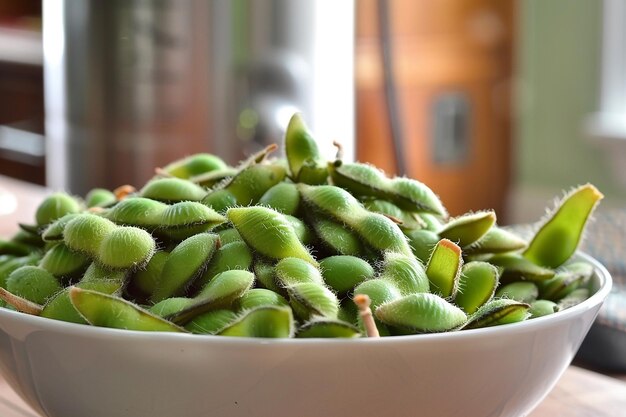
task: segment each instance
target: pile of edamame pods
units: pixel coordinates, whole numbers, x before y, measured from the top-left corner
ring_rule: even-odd
[[[41,202],[33,225],[21,225],[21,230],[9,240],[0,241],[0,294],[5,307],[51,319],[122,329],[273,338],[366,337],[364,319],[352,299],[367,295],[376,328],[381,336],[453,331],[512,323],[560,311],[589,298],[588,282],[594,270],[588,263],[571,261],[588,219],[602,195],[593,185],[580,186],[565,196],[527,241],[497,225],[494,211],[479,211],[451,219],[436,194],[422,182],[402,177],[391,178],[370,164],[341,162],[323,160],[308,128],[297,113],[290,121],[285,137],[285,158],[273,158],[274,145],[232,168],[215,155],[197,154],[164,166],[141,190],[126,186],[116,190],[93,189],[84,199],[56,192]]]

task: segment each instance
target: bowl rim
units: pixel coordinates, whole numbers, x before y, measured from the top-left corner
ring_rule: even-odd
[[[0,307],[0,321],[11,321],[28,325],[63,334],[106,339],[119,339],[126,342],[133,340],[153,340],[158,339],[160,343],[188,341],[199,344],[203,343],[235,345],[239,346],[274,345],[304,346],[311,345],[342,345],[415,343],[430,341],[458,341],[478,338],[495,334],[502,335],[524,331],[530,332],[536,329],[548,327],[582,314],[595,307],[601,305],[612,289],[612,279],[610,273],[598,260],[583,252],[577,252],[570,260],[582,260],[591,264],[600,282],[598,290],[586,300],[579,304],[554,314],[520,322],[490,327],[450,332],[446,332],[391,336],[378,338],[289,338],[260,338],[208,335],[185,333],[141,331],[99,327],[67,322],[34,316]]]

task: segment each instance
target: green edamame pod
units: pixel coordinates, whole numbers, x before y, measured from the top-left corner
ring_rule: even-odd
[[[414,293],[429,292],[429,279],[423,266],[415,257],[391,252],[387,252],[384,256],[380,278],[393,283],[400,291],[404,295]]]
[[[26,265],[18,268],[9,275],[6,281],[6,289],[13,294],[38,304],[42,305],[56,293],[60,291],[62,287],[57,279],[52,274],[40,267]]]
[[[435,232],[428,230],[413,230],[405,232],[414,255],[423,263],[426,264],[430,258],[433,250],[437,243],[442,239]]]
[[[65,193],[54,193],[45,198],[43,202],[37,208],[35,216],[37,225],[40,226],[48,225],[55,220],[62,217],[67,214],[72,213],[78,213],[81,209],[79,202],[71,196]]]
[[[114,193],[106,189],[100,188],[94,188],[88,192],[85,198],[85,203],[88,208],[97,207],[106,207],[114,204],[118,201]]]
[[[496,296],[500,298],[506,298],[529,304],[535,301],[539,295],[539,291],[535,283],[527,281],[523,281],[521,282],[516,282],[510,283],[498,289]]]
[[[39,266],[52,274],[56,277],[61,277],[72,276],[85,270],[89,263],[89,259],[83,254],[71,251],[64,243],[58,243],[46,252],[39,265]]]
[[[116,224],[109,220],[93,214],[87,213],[83,213],[74,217],[67,222],[63,229],[63,240],[67,247],[75,251],[86,253],[87,255],[94,256],[98,253],[104,239],[117,228]]]
[[[235,228],[230,227],[217,231],[217,233],[220,239],[221,245],[224,246],[230,243],[237,241],[243,242],[241,237]]]
[[[454,243],[446,239],[441,239],[435,247],[426,267],[426,274],[430,282],[430,286],[431,292],[436,293],[444,297],[450,297],[454,298],[458,290],[459,277],[463,263],[461,253],[461,249]]]
[[[229,167],[217,170],[208,172],[190,177],[188,180],[199,185],[207,188],[212,187],[221,182],[227,181],[234,176],[240,171],[235,168]]]
[[[247,167],[241,171],[226,184],[223,189],[231,193],[235,198],[237,205],[247,206],[256,204],[263,195],[271,188],[282,181],[286,174],[282,166],[270,164],[255,164]]]
[[[218,236],[214,234],[202,233],[185,240],[175,247],[169,255],[166,260],[157,284],[152,296],[152,301],[157,302],[170,297],[182,294],[185,288],[189,287],[195,279],[199,277],[203,270],[211,259],[218,245]]]
[[[171,298],[167,298],[160,301],[149,308],[148,311],[160,317],[169,317],[176,314],[186,308],[190,307],[194,300],[184,297],[173,297]]]
[[[528,304],[509,299],[493,299],[482,306],[471,316],[469,322],[462,328],[469,329],[487,327],[512,323],[519,322],[527,319],[530,315],[528,311],[530,307]]]
[[[472,314],[482,305],[492,298],[498,284],[499,276],[499,272],[496,267],[486,262],[472,261],[463,265],[459,281],[459,289],[454,300],[455,304],[464,310],[468,314]]]
[[[249,290],[236,301],[236,309],[241,310],[249,310],[263,306],[287,306],[289,305],[286,299],[276,292],[262,288],[255,288]]]
[[[463,247],[464,253],[468,255],[493,254],[503,253],[517,251],[525,248],[527,244],[525,240],[510,232],[494,225],[482,238],[468,246]]]
[[[185,325],[185,329],[195,334],[215,334],[232,323],[237,320],[237,315],[234,311],[225,309],[218,309],[201,314],[195,317]]]
[[[291,311],[288,307],[267,306],[256,308],[245,313],[229,325],[216,333],[222,336],[248,337],[271,338],[288,338],[293,336],[294,330],[294,321]]]
[[[388,216],[401,222],[399,225],[403,229],[407,229],[411,230],[416,229],[422,229],[426,227],[426,223],[417,214],[404,211],[389,201],[377,199],[366,199],[362,202],[365,208],[371,211]]]
[[[134,227],[127,227],[121,226],[116,228],[106,235],[99,246],[96,256],[96,260],[103,265],[113,269],[134,269],[143,267],[150,259],[155,251],[156,245],[154,240],[151,235],[142,229]]]
[[[352,289],[363,281],[373,278],[375,272],[373,268],[369,263],[362,259],[354,256],[339,255],[328,257],[320,261],[320,268],[324,281],[335,291],[339,293],[344,293]]]
[[[167,251],[156,251],[144,268],[137,270],[131,278],[131,287],[139,291],[144,296],[151,296],[155,291],[159,284],[161,275],[169,254]]]
[[[295,113],[291,118],[288,125],[285,137],[285,150],[292,179],[297,182],[302,182],[312,184],[320,184],[325,183],[328,176],[328,171],[320,156],[319,149],[315,140],[308,129],[299,113]]]
[[[462,247],[473,244],[483,237],[492,227],[495,223],[496,219],[495,211],[482,211],[481,212],[471,213],[452,219],[438,231],[439,236],[456,243]]]
[[[312,225],[316,234],[321,241],[323,246],[329,250],[332,254],[358,256],[364,254],[364,249],[360,240],[351,230],[340,224],[331,220],[325,219],[320,216],[311,215]]]
[[[300,194],[295,184],[291,183],[283,182],[275,185],[266,191],[260,199],[258,203],[261,205],[271,208],[285,215],[295,215],[300,205]]]
[[[315,318],[298,328],[296,336],[298,338],[353,338],[360,337],[360,332],[358,328],[349,323],[339,320],[333,320],[321,318]]]
[[[248,271],[238,270],[232,270],[223,272],[214,277],[200,292],[187,307],[168,317],[169,320],[179,324],[185,324],[194,317],[211,310],[227,308],[236,300],[248,291],[252,286],[254,282],[254,275]]]
[[[221,213],[225,212],[228,208],[239,206],[235,196],[229,191],[225,189],[218,189],[208,193],[202,200],[201,203],[211,208],[217,212]]]
[[[411,329],[420,332],[431,332],[448,331],[457,328],[462,325],[467,321],[467,317],[463,311],[435,294],[425,293],[418,293],[405,296],[393,301],[384,304],[378,307],[375,312],[376,317],[383,322],[389,325]]]
[[[291,224],[297,237],[303,245],[310,245],[313,241],[313,235],[311,231],[307,225],[301,220],[296,217],[289,215],[285,215],[285,217]]]
[[[558,305],[552,301],[540,299],[541,300],[536,300],[531,303],[529,311],[530,315],[530,318],[540,317],[552,314],[558,311]]]
[[[603,196],[592,184],[586,184],[574,190],[566,196],[555,211],[535,235],[522,255],[538,265],[551,268],[556,268],[568,260],[578,247],[585,225],[594,208]]]
[[[175,161],[165,166],[163,170],[169,174],[177,178],[186,179],[203,174],[227,168],[227,164],[220,158],[214,155],[206,153],[198,153]]]
[[[163,220],[162,216],[168,205],[159,201],[141,197],[129,197],[121,201],[105,213],[105,217],[119,225],[131,226],[135,226],[152,230],[157,228],[162,225]]]
[[[501,281],[506,283],[511,281],[524,280],[539,282],[547,280],[553,277],[556,274],[554,270],[539,266],[535,264],[527,259],[516,253],[505,253],[496,255],[489,258],[488,262],[497,266],[502,267]]]
[[[0,255],[5,255],[26,256],[34,250],[31,246],[16,242],[8,241],[0,239]]]
[[[553,278],[540,283],[539,287],[539,291],[541,298],[547,299],[553,301],[561,299],[569,294],[585,283],[593,275],[593,267],[589,264],[582,262],[575,262],[565,266],[558,271]]]
[[[578,288],[557,302],[557,306],[559,312],[560,311],[570,308],[583,302],[589,298],[590,293],[588,288]]]
[[[244,207],[232,208],[227,211],[226,215],[248,246],[260,254],[273,259],[281,259],[289,257],[294,257],[302,259],[317,267],[317,262],[298,238],[289,220],[283,215],[271,209],[264,207],[256,206],[254,207]]]
[[[220,247],[215,253],[208,265],[206,270],[198,280],[195,286],[203,287],[215,276],[220,273],[230,270],[250,270],[252,265],[252,255],[247,245],[242,241],[235,241]]]
[[[173,203],[183,201],[199,201],[203,199],[207,193],[202,187],[189,181],[177,178],[158,178],[150,181],[142,188],[139,194],[142,197],[167,203]]]
[[[253,265],[254,274],[259,285],[260,285],[264,288],[271,290],[278,293],[284,293],[284,289],[283,289],[278,285],[274,269],[274,265],[268,263],[261,260],[256,260]]]
[[[63,233],[66,225],[72,220],[81,215],[78,213],[70,213],[56,220],[47,226],[42,233],[41,237],[44,242],[51,242],[58,241],[63,239]]]
[[[156,316],[132,303],[121,298],[90,290],[74,287],[69,288],[70,300],[74,307],[89,324],[101,327],[106,327],[130,330],[176,332],[185,332],[185,330],[168,321]]]

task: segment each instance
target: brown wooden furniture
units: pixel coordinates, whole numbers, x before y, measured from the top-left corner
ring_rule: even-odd
[[[424,182],[437,191],[453,215],[472,209],[494,208],[498,214],[504,213],[504,201],[510,177],[511,117],[510,101],[515,0],[390,0],[394,73],[397,83],[401,119],[406,141],[405,146],[409,169],[407,174]],[[385,106],[375,0],[359,0],[357,10],[356,75],[357,89],[357,156],[359,160],[371,162],[392,174],[395,170],[394,160]],[[469,130],[467,154],[458,163],[448,164],[434,162],[433,105],[442,94],[451,92],[466,97],[469,103]]]

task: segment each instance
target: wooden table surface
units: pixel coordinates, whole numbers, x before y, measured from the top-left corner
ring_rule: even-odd
[[[529,417],[621,417],[626,416],[626,382],[580,368],[571,365],[552,391]],[[16,231],[18,222],[29,223],[33,222],[34,211],[38,203],[48,192],[43,188],[0,176],[0,237],[9,236]],[[37,415],[17,396],[0,375],[0,417],[37,417]],[[626,380],[626,376],[620,377]]]

